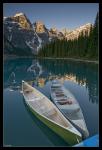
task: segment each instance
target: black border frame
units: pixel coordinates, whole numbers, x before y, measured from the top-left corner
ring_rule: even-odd
[[[1,94],[0,105],[1,109],[0,107],[0,120],[1,118],[0,125],[0,131],[1,129],[0,134],[1,137],[0,140],[1,138],[0,143],[0,149],[1,147],[4,148],[6,147],[3,147],[3,17],[2,18],[3,14],[3,4],[6,3],[39,3],[32,0],[29,0],[29,2],[27,2],[23,0],[22,1],[18,0],[8,0],[10,1],[6,0],[2,0],[2,2],[0,2],[0,12],[1,16],[0,18],[2,21],[0,23],[1,23],[0,30],[0,36],[2,36],[0,39],[1,43],[0,45],[1,47],[0,54],[1,52],[0,57],[1,63],[0,68],[1,66],[0,71],[1,71],[0,84],[1,88],[0,89]],[[99,39],[102,39],[101,29],[102,25],[101,14],[102,14],[101,10],[102,12],[101,7],[101,2],[100,4],[99,0],[95,0],[91,1],[89,0],[85,1],[81,1],[81,0],[77,2],[78,1],[71,0],[71,1],[69,0],[68,4],[69,3],[99,3]],[[101,54],[101,52],[99,52],[99,92],[100,94],[101,90],[101,86],[100,88],[102,79],[101,76],[101,72],[102,68],[100,71],[102,57]],[[102,147],[102,137],[101,132],[102,128],[101,130],[102,125],[101,124],[101,120],[99,120],[99,143],[99,147],[97,147],[98,150],[98,148]],[[101,103],[101,96],[99,93],[99,118],[100,119],[102,109],[101,106],[102,106]],[[99,49],[101,50],[100,46],[101,44],[100,40],[99,42]],[[64,149],[67,147],[54,147],[57,148],[64,148]],[[75,148],[79,148],[77,149],[83,148],[81,147],[74,147]],[[28,148],[37,148],[35,147],[27,147]],[[67,148],[71,148],[73,149],[73,147],[69,147]],[[93,149],[95,147],[89,147]],[[26,149],[26,147],[25,147],[22,148]],[[82,147],[84,148],[86,148],[86,147]],[[47,1],[46,3],[48,3]],[[48,148],[47,146],[46,148]],[[63,2],[64,4],[64,1]]]

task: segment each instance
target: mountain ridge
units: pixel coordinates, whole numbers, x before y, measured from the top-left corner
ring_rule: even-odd
[[[84,25],[79,27],[74,30],[65,33],[60,30],[60,32],[57,28],[53,28],[47,29],[46,27],[42,21],[36,21],[33,23],[31,23],[27,16],[24,13],[20,12],[21,13],[17,13],[13,16],[9,17],[3,17],[4,31],[4,53],[13,53],[14,51],[15,55],[17,53],[20,55],[24,53],[23,49],[25,49],[25,55],[30,54],[38,54],[39,49],[44,45],[54,40],[59,39],[73,40],[76,38],[83,32],[83,33],[87,31],[88,33],[89,34],[92,24],[88,23]],[[15,52],[14,50],[15,48]],[[27,54],[26,52],[27,50]]]

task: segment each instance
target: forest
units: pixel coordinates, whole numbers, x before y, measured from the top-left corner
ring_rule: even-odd
[[[80,58],[85,59],[98,60],[98,36],[99,38],[98,34],[99,20],[99,14],[97,13],[94,24],[95,25],[91,26],[90,33],[88,36],[88,32],[85,32],[83,35],[83,31],[78,38],[79,39],[69,40],[64,39],[62,40],[58,40],[58,39],[51,42],[43,46],[39,51],[38,56],[41,57],[52,57],[57,58],[55,57],[60,58]]]

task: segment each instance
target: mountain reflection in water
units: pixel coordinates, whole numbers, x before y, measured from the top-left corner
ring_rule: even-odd
[[[12,84],[14,80],[16,81],[15,88],[21,86],[21,82],[22,80],[31,81],[30,83],[34,86],[35,85],[40,87],[44,87],[45,84],[49,81],[55,79],[60,79],[61,82],[64,83],[64,81],[70,81],[74,82],[79,85],[83,86],[88,90],[89,94],[89,101],[93,103],[98,103],[98,68],[97,64],[78,62],[71,61],[65,60],[53,60],[35,59],[15,59],[13,60],[6,60],[4,63],[4,87],[12,87]]]

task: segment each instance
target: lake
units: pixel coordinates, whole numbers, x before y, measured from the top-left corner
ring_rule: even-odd
[[[42,146],[40,147],[47,146],[51,147],[58,146],[68,146],[68,144],[52,131],[45,125],[34,116],[29,110],[24,101],[21,91],[21,81],[24,80],[28,82],[44,94],[50,99],[50,89],[51,81],[56,78],[61,80],[65,87],[69,89],[76,98],[82,110],[90,136],[89,134],[89,138],[90,137],[98,133],[99,133],[99,103],[98,68],[98,64],[74,61],[70,60],[54,60],[42,59],[20,58],[10,59],[4,61],[4,79],[3,102],[3,136],[4,146]]]

